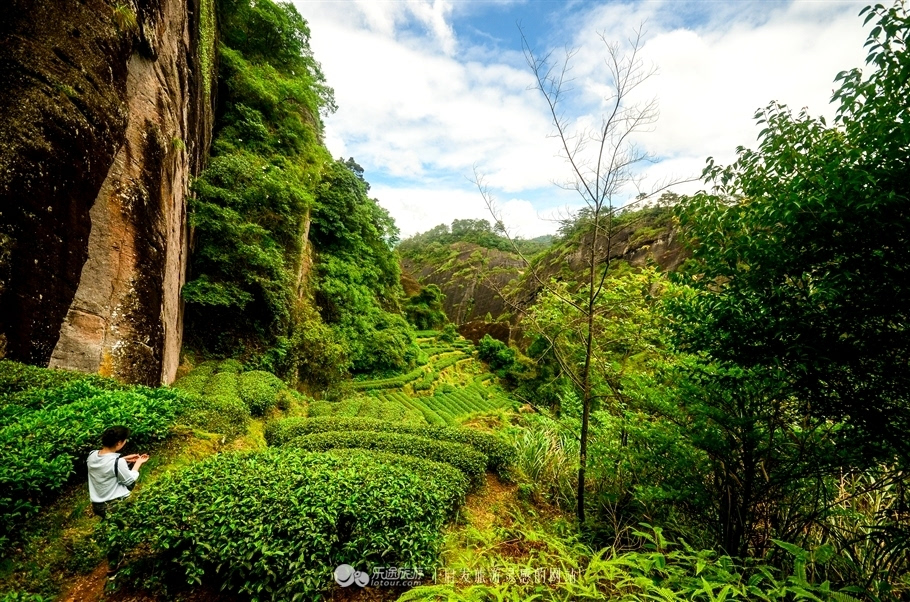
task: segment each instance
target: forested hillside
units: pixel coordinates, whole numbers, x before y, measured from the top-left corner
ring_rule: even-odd
[[[833,122],[771,102],[755,116],[762,128],[755,149],[741,147],[728,167],[709,159],[699,194],[640,194],[624,207],[611,183],[626,176],[623,143],[605,118],[593,187],[576,168],[585,205],[550,238],[514,240],[502,220],[460,219],[403,241],[354,158],[333,158],[324,145],[324,118],[335,109],[334,93],[310,47],[310,26],[292,4],[261,0],[219,0],[184,6],[144,2],[73,1],[67,23],[119,51],[105,58],[80,42],[66,76],[100,78],[109,63],[124,67],[91,94],[113,94],[114,134],[129,141],[127,101],[148,96],[119,89],[133,75],[183,64],[192,99],[211,109],[211,149],[205,127],[184,139],[147,121],[143,158],[167,167],[167,195],[122,196],[121,170],[105,165],[72,201],[67,219],[55,217],[65,201],[44,184],[40,191],[54,209],[46,222],[24,202],[0,208],[0,302],[33,322],[23,331],[5,313],[0,342],[0,602],[380,600],[483,602],[497,600],[791,600],[893,602],[910,599],[910,487],[906,433],[910,427],[910,279],[906,278],[910,192],[910,48],[910,15],[904,5],[866,7],[868,65],[835,75]],[[122,480],[119,474],[94,474],[85,459],[115,424],[131,429],[112,451],[128,459],[150,454],[128,496],[90,500],[88,479]],[[16,43],[26,46],[74,33],[50,23],[29,30],[20,0],[0,9]],[[66,249],[81,278],[51,260],[36,272],[57,274],[47,282],[13,278],[38,249]],[[74,79],[41,117],[46,123],[67,122],[87,89]],[[17,124],[4,130],[0,160],[29,164]],[[32,73],[1,94],[7,104],[23,90],[45,94],[55,85]],[[184,60],[164,52],[167,24],[182,24]],[[2,40],[0,52],[17,55],[10,72],[28,71],[21,47]],[[129,224],[155,224],[152,229],[120,228],[94,218],[103,210]],[[179,211],[146,212],[152,199],[167,197]],[[182,338],[178,362],[168,369],[169,345]],[[97,159],[135,152],[135,139]],[[186,310],[172,314],[174,283]],[[131,190],[148,192],[157,181],[146,177]],[[53,361],[81,357],[77,372]],[[5,174],[4,199],[20,194]],[[170,280],[146,266],[177,270]],[[619,93],[614,115],[629,115]],[[41,144],[74,144],[71,134]],[[87,303],[104,289],[108,301]]]
[[[531,240],[511,239],[502,232],[495,232],[487,220],[456,220],[450,227],[444,224],[402,241],[398,248],[404,273],[424,285],[437,285],[445,295],[444,306],[449,319],[460,326],[469,322],[508,322],[518,326],[525,311],[533,305],[544,283],[553,280],[576,282],[584,268],[584,259],[592,244],[591,230],[593,225],[589,212],[582,210],[561,223],[558,234]],[[598,241],[597,254],[636,267],[654,264],[664,270],[674,271],[688,255],[683,245],[671,207],[679,201],[677,195],[665,194],[653,207],[628,209],[613,222],[609,251],[605,239]],[[463,329],[464,334],[485,328],[478,323]]]

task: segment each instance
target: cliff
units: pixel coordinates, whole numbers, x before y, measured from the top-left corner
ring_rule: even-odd
[[[154,385],[174,380],[182,336],[181,287],[185,278],[188,250],[186,207],[190,178],[201,169],[211,138],[214,25],[212,0],[136,0],[117,4],[106,0],[7,0],[0,8],[0,112],[5,116],[0,131],[0,353],[19,361],[111,375],[125,381]]]
[[[540,281],[556,280],[577,281],[584,270],[591,243],[591,236],[582,229],[539,254],[527,266],[518,255],[463,242],[446,245],[431,244],[420,250],[411,249],[402,260],[402,269],[406,279],[413,279],[423,285],[436,284],[446,296],[445,307],[448,318],[460,327],[461,334],[472,339],[481,337],[488,332],[495,338],[509,336],[509,329],[498,323],[485,325],[485,319],[497,320],[505,314],[513,326],[518,325],[522,311],[534,303],[541,287]],[[626,216],[624,225],[619,225],[611,238],[609,252],[604,237],[599,240],[597,254],[602,260],[609,254],[611,260],[624,261],[637,268],[652,262],[665,271],[675,270],[687,256],[669,209],[646,209]]]
[[[450,321],[459,324],[484,318],[488,312],[495,317],[510,311],[501,291],[511,282],[520,276],[523,263],[517,255],[464,242],[459,242],[440,249],[420,260],[406,258],[402,259],[402,270],[405,277],[417,280],[421,285],[436,284],[445,294],[444,309]]]

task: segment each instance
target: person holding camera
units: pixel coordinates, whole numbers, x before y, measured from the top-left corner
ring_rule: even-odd
[[[103,519],[107,518],[107,503],[128,497],[139,476],[139,469],[150,457],[146,454],[134,454],[123,456],[118,452],[126,445],[130,432],[129,428],[122,426],[112,426],[104,431],[101,437],[102,448],[91,452],[87,458],[88,472],[88,486],[93,512]]]
[[[102,535],[110,526],[108,516],[109,505],[129,496],[139,476],[139,469],[150,457],[146,454],[132,454],[123,456],[119,453],[128,441],[130,430],[123,426],[113,426],[103,432],[101,438],[102,448],[91,452],[87,459],[89,493],[93,512],[102,519],[100,527]],[[117,547],[111,547],[107,551],[108,573],[109,579],[114,579],[120,564],[122,553]],[[125,526],[114,519],[117,527]]]

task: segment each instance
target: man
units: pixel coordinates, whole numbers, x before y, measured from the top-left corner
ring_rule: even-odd
[[[134,454],[122,456],[118,453],[125,445],[131,432],[125,426],[114,426],[105,430],[101,437],[102,448],[91,452],[87,458],[89,491],[93,512],[106,522],[108,506],[111,502],[123,499],[129,496],[132,488],[139,477],[139,469],[150,457],[146,454]],[[109,575],[113,575],[118,567],[120,555],[118,550],[113,549],[108,551]]]
[[[93,510],[96,515],[105,518],[107,502],[128,497],[132,488],[139,476],[139,469],[150,457],[146,454],[142,455],[136,454],[122,456],[118,453],[126,444],[130,432],[128,428],[121,426],[114,426],[105,430],[101,438],[102,448],[91,452],[87,458],[89,492]]]

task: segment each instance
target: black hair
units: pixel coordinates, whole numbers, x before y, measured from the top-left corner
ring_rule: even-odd
[[[101,436],[101,442],[104,447],[113,447],[118,443],[127,439],[130,434],[130,429],[124,426],[113,426],[106,429]]]

